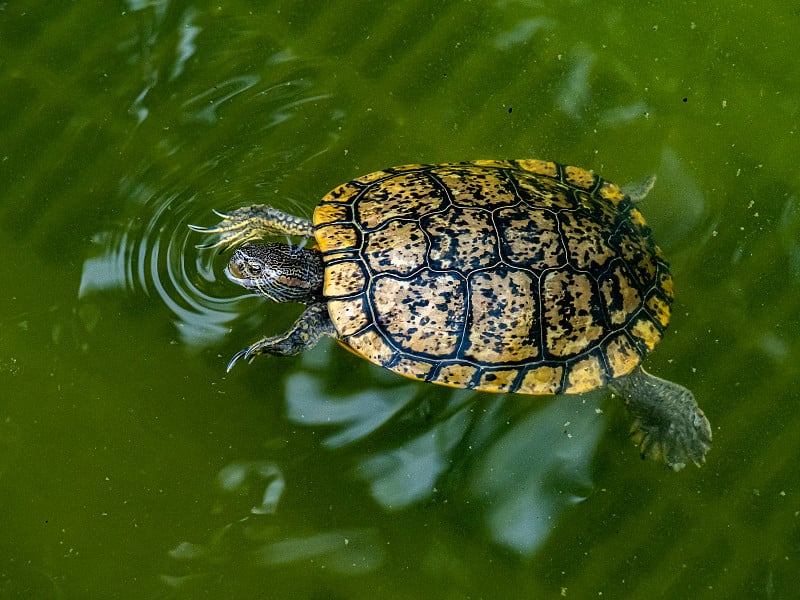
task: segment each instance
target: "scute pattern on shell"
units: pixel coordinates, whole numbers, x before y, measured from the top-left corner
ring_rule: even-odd
[[[577,393],[593,389],[632,371],[658,342],[668,321],[673,288],[669,269],[642,216],[618,187],[587,171],[550,162],[528,161],[481,161],[435,165],[408,165],[370,174],[337,187],[324,198],[314,213],[316,236],[326,268],[325,289],[330,315],[344,343],[366,358],[403,375],[457,387],[536,394]]]

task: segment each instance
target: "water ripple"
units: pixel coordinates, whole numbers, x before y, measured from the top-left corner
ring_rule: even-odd
[[[222,105],[258,84],[260,79],[257,75],[243,74],[228,79],[217,84],[213,87],[187,100],[184,104],[186,118],[190,120],[204,121],[208,123],[215,123],[218,118],[217,112]]]
[[[117,226],[95,234],[92,240],[96,251],[84,261],[78,297],[83,299],[93,294],[112,291],[123,291],[132,295],[140,293],[150,297],[157,296],[173,315],[173,321],[182,342],[189,346],[200,348],[219,344],[222,337],[230,331],[229,324],[237,315],[238,301],[247,296],[230,297],[231,289],[214,271],[214,265],[219,262],[214,251],[196,249],[198,241],[187,227],[187,223],[208,220],[195,200],[195,194],[184,191],[157,192],[147,185],[132,179],[125,179],[121,185],[121,192],[131,200],[135,212]]]

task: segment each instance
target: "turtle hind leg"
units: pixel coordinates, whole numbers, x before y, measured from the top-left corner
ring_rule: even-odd
[[[656,175],[654,174],[642,181],[623,186],[622,190],[630,199],[634,204],[638,204],[646,197],[653,187],[656,181]]]
[[[202,233],[216,235],[217,239],[198,246],[202,248],[212,248],[219,247],[225,250],[230,249],[245,242],[260,239],[268,235],[283,234],[297,236],[312,237],[314,233],[313,223],[309,220],[286,213],[266,205],[252,205],[237,209],[229,213],[222,213],[214,212],[223,219],[214,227],[206,227],[188,225],[191,230]]]
[[[633,420],[631,428],[632,438],[640,447],[642,456],[665,462],[675,470],[681,470],[689,460],[700,467],[710,446],[712,438],[710,424],[688,389],[676,383],[664,380],[646,373],[643,369],[638,368],[630,374],[613,382],[610,387],[623,396]]]
[[[240,359],[251,360],[256,356],[264,354],[280,356],[296,355],[315,346],[323,336],[339,337],[329,316],[326,304],[321,302],[308,306],[304,312],[286,332],[278,336],[266,337],[235,354],[230,361],[227,367],[228,373]]]

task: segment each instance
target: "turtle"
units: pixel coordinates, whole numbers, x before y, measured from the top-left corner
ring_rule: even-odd
[[[200,247],[234,250],[225,271],[229,280],[273,301],[306,304],[304,312],[284,334],[266,337],[235,354],[227,366],[262,355],[293,355],[311,348],[324,336],[331,336],[355,354],[403,376],[447,386],[493,392],[542,395],[579,394],[606,386],[623,399],[632,417],[631,436],[642,454],[679,470],[689,461],[700,467],[712,442],[710,423],[687,387],[648,374],[641,364],[659,342],[669,322],[674,285],[669,266],[637,205],[653,186],[654,176],[637,187],[623,189],[587,170],[550,161],[526,159],[403,165],[367,174],[334,188],[317,204],[311,221],[260,203],[217,214],[222,220],[215,226],[190,228],[216,237]],[[263,242],[269,236],[283,236],[283,241]]]

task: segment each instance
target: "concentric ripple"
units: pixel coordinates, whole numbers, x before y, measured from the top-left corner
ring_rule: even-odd
[[[158,296],[174,316],[173,321],[181,341],[189,347],[201,348],[218,345],[222,337],[230,331],[229,323],[237,317],[239,302],[248,296],[242,295],[214,270],[218,250],[196,248],[206,240],[189,229],[188,224],[208,222],[209,217],[201,203],[195,202],[195,194],[187,191],[160,192],[145,184],[127,179],[121,186],[121,193],[129,199],[135,210],[116,226],[98,233],[92,239],[98,251],[84,261],[79,293],[81,299],[100,292],[121,291],[134,295]]]

